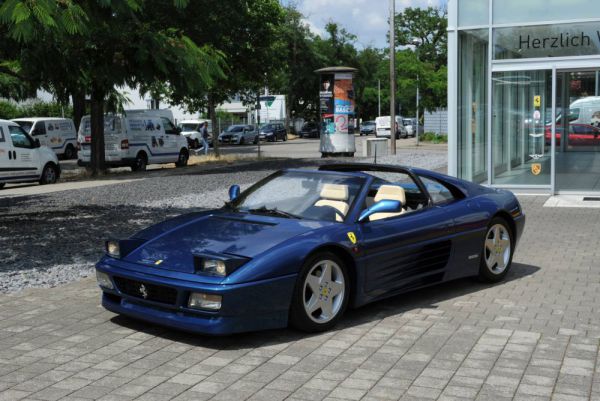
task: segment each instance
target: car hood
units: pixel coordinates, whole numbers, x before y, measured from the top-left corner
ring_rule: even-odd
[[[194,273],[194,255],[205,255],[238,256],[251,259],[287,240],[302,234],[333,223],[289,219],[220,211],[194,218],[171,229],[147,241],[141,246],[124,258],[127,262],[149,265],[169,270],[190,273]]]

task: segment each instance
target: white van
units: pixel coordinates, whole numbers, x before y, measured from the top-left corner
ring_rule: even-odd
[[[15,122],[4,120],[0,120],[0,190],[4,187],[6,183],[38,182],[41,184],[50,184],[54,183],[59,179],[61,170],[56,154],[49,148],[45,146],[40,146],[40,141],[34,139]]]
[[[53,150],[58,156],[67,159],[72,159],[76,158],[77,140],[77,135],[73,121],[71,119],[59,118],[21,118],[12,120],[18,124],[35,139],[39,139],[41,146],[47,146]]]
[[[189,146],[196,149],[201,147],[202,141],[202,136],[200,132],[200,128],[202,124],[207,123],[208,125],[207,127],[209,135],[208,141],[211,142],[212,138],[212,121],[204,119],[197,119],[193,120],[183,120],[178,123],[178,127],[181,131],[181,134],[187,138]]]
[[[129,166],[134,171],[145,171],[148,164],[157,164],[174,163],[179,167],[187,165],[189,157],[188,145],[186,139],[167,117],[153,115],[151,109],[144,113],[137,113],[133,116],[111,115],[105,115],[104,121],[105,160],[107,167],[116,167]],[[78,137],[80,147],[78,165],[83,166],[89,166],[91,155],[91,121],[89,116],[85,116],[81,122]]]
[[[391,118],[390,116],[380,116],[376,118],[376,137],[382,137],[391,138],[391,133],[390,122]],[[395,116],[397,126],[396,133],[396,139],[399,139],[401,137],[408,137],[408,132],[404,126],[402,116]]]

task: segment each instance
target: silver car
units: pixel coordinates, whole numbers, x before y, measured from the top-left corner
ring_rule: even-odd
[[[402,120],[407,132],[407,136],[414,137],[416,136],[416,118],[406,118]],[[419,135],[423,135],[424,133],[424,128],[422,124],[420,124],[419,127]]]
[[[241,145],[251,143],[257,144],[258,140],[258,134],[254,127],[250,125],[232,125],[219,135],[218,139],[220,144],[236,144]]]

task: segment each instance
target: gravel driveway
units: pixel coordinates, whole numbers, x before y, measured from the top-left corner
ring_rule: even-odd
[[[16,198],[2,198],[0,192],[0,261],[0,293],[13,292],[29,287],[49,287],[79,279],[92,273],[94,263],[102,256],[103,242],[108,238],[122,238],[127,237],[147,226],[181,214],[211,208],[220,207],[227,198],[227,191],[230,185],[238,184],[245,188],[280,168],[313,166],[324,162],[320,160],[280,160],[203,170],[196,168],[173,170],[173,174],[157,176],[137,181],[99,187]],[[442,168],[446,163],[446,152],[399,152],[396,157],[388,157],[377,162],[409,165],[435,169]]]

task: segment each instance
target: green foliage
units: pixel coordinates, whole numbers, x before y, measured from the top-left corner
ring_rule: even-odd
[[[10,101],[0,101],[0,119],[11,119],[29,117],[59,117],[72,118],[72,108],[69,106],[65,106],[55,102],[41,102],[27,103],[20,105],[18,105]]]
[[[419,138],[421,142],[428,142],[436,144],[447,143],[448,139],[447,135],[441,135],[431,132],[427,132],[422,135]]]

